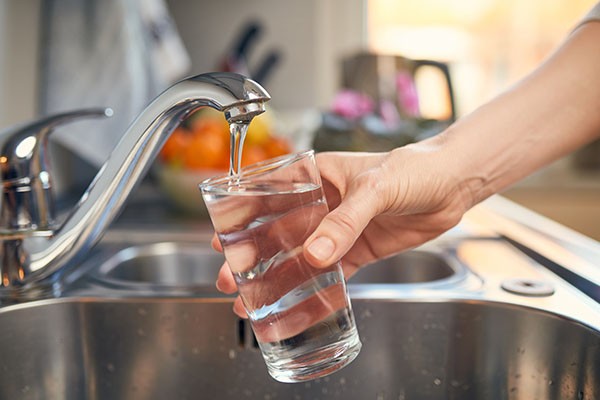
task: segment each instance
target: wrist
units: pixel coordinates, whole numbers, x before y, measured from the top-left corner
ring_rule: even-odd
[[[398,148],[390,152],[388,157],[390,161],[385,164],[390,164],[388,174],[394,173],[402,178],[397,180],[396,197],[402,200],[395,203],[402,204],[403,209],[408,213],[418,213],[426,211],[437,211],[445,209],[450,213],[460,216],[478,202],[484,181],[478,178],[467,178],[462,163],[451,150],[446,135],[441,134],[433,138]],[[410,198],[405,198],[407,193],[411,194]]]

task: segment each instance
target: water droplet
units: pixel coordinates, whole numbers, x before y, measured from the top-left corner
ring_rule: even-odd
[[[191,350],[194,355],[196,355],[200,353],[199,349],[197,347],[193,347],[192,350]]]
[[[325,377],[323,380],[325,381],[323,382],[329,382],[330,380],[330,378],[329,377]]]
[[[442,381],[441,379],[437,378],[435,378],[433,382],[436,386],[437,386],[441,385]]]
[[[111,373],[115,371],[115,367],[112,363],[108,363],[106,366],[106,368],[110,373],[111,371]]]
[[[378,392],[376,396],[376,400],[384,400],[385,398],[385,392]]]
[[[339,381],[340,385],[345,385],[346,381],[346,380],[343,376]]]
[[[147,310],[143,308],[138,308],[138,314],[144,316],[148,314]]]
[[[178,352],[176,349],[172,349],[170,353],[173,358],[177,358],[179,353]]]
[[[140,329],[137,330],[137,334],[142,337],[145,337],[146,335],[145,331],[144,330],[140,328]]]
[[[550,379],[549,381],[549,385],[552,386],[554,382],[552,382],[554,381]]]
[[[30,391],[30,387],[27,385],[25,386],[21,389],[22,393],[26,393]]]
[[[228,353],[228,354],[229,359],[233,359],[232,360],[236,358],[236,353],[234,349],[230,349]]]
[[[460,386],[460,382],[459,382],[456,380],[451,380],[451,386],[456,388]]]
[[[271,400],[271,395],[269,394],[265,394],[264,396],[264,400]]]
[[[325,386],[324,389],[323,387],[321,391],[323,394],[327,394],[328,390]]]
[[[252,391],[250,389],[246,389],[242,392],[248,397],[251,397],[252,395]]]
[[[223,335],[219,335],[218,339],[219,341],[223,341],[225,340],[225,336]]]

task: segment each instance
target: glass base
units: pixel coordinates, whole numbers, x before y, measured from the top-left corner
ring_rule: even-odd
[[[323,377],[331,374],[339,370],[353,361],[359,353],[362,345],[356,329],[352,329],[345,338],[335,343],[295,357],[281,358],[274,360],[265,359],[269,373],[276,381],[287,383],[303,382]]]

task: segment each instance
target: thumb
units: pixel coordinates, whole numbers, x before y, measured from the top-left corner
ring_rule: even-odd
[[[347,195],[337,208],[326,215],[314,232],[304,243],[304,255],[308,262],[315,267],[320,268],[327,267],[340,260],[351,248],[371,220],[377,213],[377,198],[372,193],[356,190]]]

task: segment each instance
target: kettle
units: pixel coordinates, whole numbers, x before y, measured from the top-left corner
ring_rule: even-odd
[[[412,59],[397,55],[390,55],[362,52],[342,60],[342,87],[364,94],[372,98],[379,107],[387,102],[394,104],[402,117],[407,118],[423,118],[418,109],[418,103],[420,96],[416,83],[417,74],[426,68],[435,70],[442,75],[443,87],[436,88],[436,96],[442,96],[446,99],[447,119],[452,120],[456,118],[455,104],[451,77],[448,64],[443,62],[424,59]]]
[[[411,59],[403,56],[361,52],[341,60],[342,89],[334,100],[332,109],[321,114],[321,123],[314,136],[313,147],[318,151],[384,151],[432,136],[444,130],[456,119],[456,112],[452,82],[448,64],[439,61],[420,59]],[[435,73],[438,79],[429,79],[426,92],[420,92],[418,82],[419,74],[426,71],[430,77]],[[428,115],[422,111],[434,101],[439,107],[435,115]],[[435,81],[437,86],[431,85]]]

